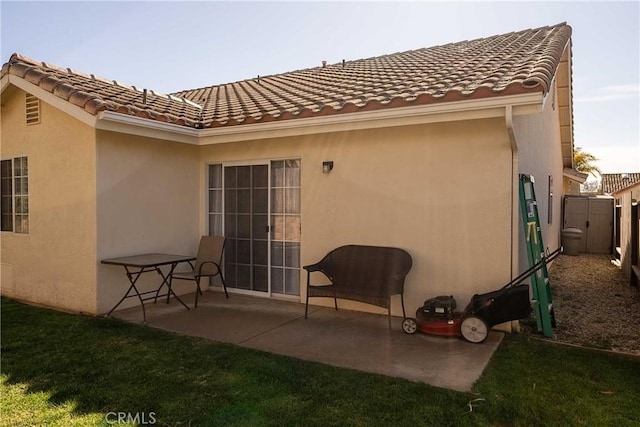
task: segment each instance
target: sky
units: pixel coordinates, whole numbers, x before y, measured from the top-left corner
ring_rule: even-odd
[[[0,5],[1,34],[0,45],[3,64],[15,52],[42,61],[163,93],[168,93],[312,67],[320,66],[323,60],[333,63],[473,39],[566,22],[572,27],[574,131],[574,144],[599,158],[596,164],[605,173],[640,172],[640,2],[568,2],[564,1],[544,2],[454,2],[415,1],[411,2],[301,2],[219,2],[215,1],[181,2],[121,1],[95,2],[16,2],[1,0]]]

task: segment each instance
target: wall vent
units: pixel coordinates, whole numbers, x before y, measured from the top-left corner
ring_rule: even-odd
[[[40,123],[40,106],[39,99],[31,94],[27,93],[26,96],[26,108],[25,112],[26,122],[27,125],[37,124]]]

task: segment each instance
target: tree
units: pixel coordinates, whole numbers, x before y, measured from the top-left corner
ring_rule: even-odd
[[[574,147],[573,156],[574,154],[574,169],[580,172],[585,173],[590,175],[586,182],[580,185],[581,193],[598,193],[600,190],[600,179],[602,174],[598,166],[593,163],[599,159],[587,152],[583,151],[581,147]],[[589,178],[593,177],[593,179]]]
[[[583,151],[581,147],[574,147],[573,155],[574,157],[574,168],[579,172],[595,175],[595,171],[596,173],[601,176],[601,172],[598,166],[593,163],[594,162],[600,160],[593,155],[587,152]]]

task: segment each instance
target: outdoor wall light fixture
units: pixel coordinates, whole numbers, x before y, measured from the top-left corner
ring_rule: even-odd
[[[322,173],[328,173],[332,170],[334,165],[333,161],[324,161],[322,165],[323,165],[322,171],[324,172]]]

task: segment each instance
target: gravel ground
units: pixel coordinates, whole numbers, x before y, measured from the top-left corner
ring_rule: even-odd
[[[597,254],[582,254],[578,256],[560,255],[552,264],[549,271],[557,326],[552,340],[567,343],[640,355],[640,289],[630,286],[619,268],[611,264],[609,256]],[[532,333],[531,328],[525,328],[525,332]]]

